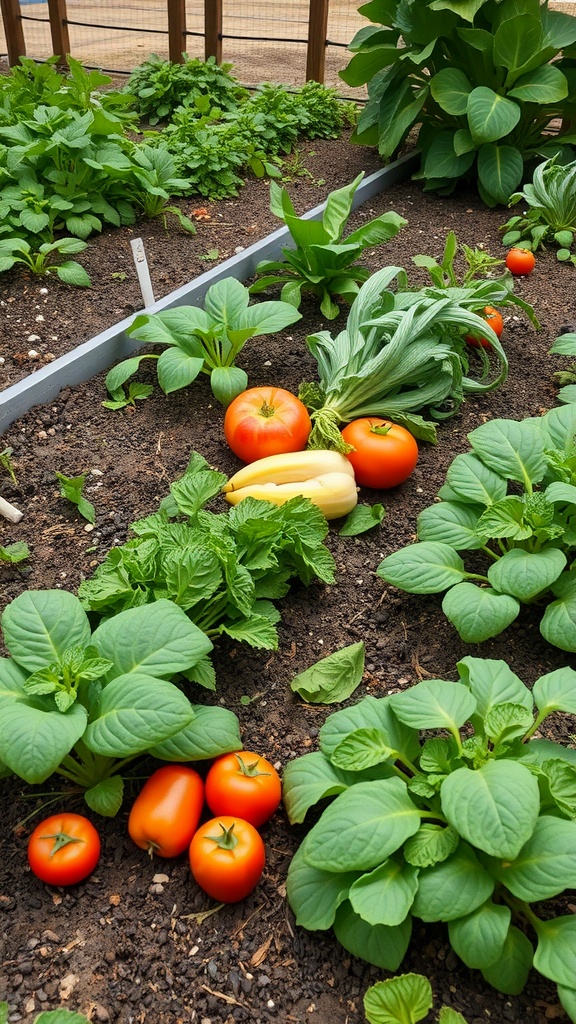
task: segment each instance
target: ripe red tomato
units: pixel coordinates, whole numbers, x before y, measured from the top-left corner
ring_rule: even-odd
[[[33,873],[44,882],[58,886],[74,885],[88,876],[94,869],[99,859],[101,847],[98,832],[88,819],[78,814],[65,812],[50,816],[37,825],[29,837],[27,854],[30,867]]]
[[[257,827],[264,823],[272,815],[279,805],[281,797],[281,783],[277,772],[269,761],[252,752],[244,751],[222,755],[214,762],[208,773],[205,786],[206,801],[213,814],[237,815]]]
[[[481,314],[499,338],[503,330],[503,318],[499,311],[494,306],[485,306]],[[489,340],[482,337],[479,339],[471,335],[465,335],[465,341],[472,347],[478,347],[491,348],[491,344]]]
[[[526,275],[532,272],[536,262],[534,254],[531,250],[523,248],[513,247],[508,252],[505,262],[508,269],[515,275]]]
[[[237,396],[227,407],[224,419],[224,433],[228,445],[237,456],[247,463],[272,455],[304,450],[311,430],[311,421],[305,405],[294,395],[283,389],[270,386],[251,388]]]
[[[378,489],[385,489],[394,487],[406,480],[414,470],[418,457],[418,447],[413,435],[406,429],[389,421],[376,417],[364,417],[356,420],[347,425],[341,432],[344,441],[353,446],[353,450],[347,456],[353,467],[357,483],[362,486]]]
[[[220,902],[231,903],[244,899],[259,883],[265,864],[265,847],[260,835],[252,825],[239,817],[223,816],[211,819],[200,827],[193,837],[189,850],[190,868],[197,883],[208,895]]]
[[[151,856],[155,853],[164,858],[176,857],[186,850],[198,826],[204,805],[204,785],[198,773],[191,768],[180,764],[162,766],[150,776],[137,796],[131,809],[128,821],[128,833],[139,848],[146,849]]]

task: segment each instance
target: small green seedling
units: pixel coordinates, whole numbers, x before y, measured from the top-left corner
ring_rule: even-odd
[[[87,474],[83,474],[76,477],[68,477],[61,473],[56,472],[56,477],[60,485],[60,495],[78,507],[79,514],[93,525],[95,521],[95,509],[92,503],[83,496],[83,490]]]

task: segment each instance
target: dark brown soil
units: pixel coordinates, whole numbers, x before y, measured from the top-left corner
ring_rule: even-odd
[[[331,933],[309,933],[297,927],[285,898],[286,868],[305,830],[291,827],[281,809],[263,829],[268,859],[262,883],[244,903],[219,908],[194,885],[185,859],[152,861],[132,844],[125,830],[129,799],[116,819],[94,819],[102,838],[103,855],[94,876],[74,888],[58,890],[40,883],[26,868],[26,842],[32,823],[17,824],[33,811],[41,812],[42,799],[16,779],[1,783],[2,858],[0,864],[0,998],[8,998],[11,1022],[30,1024],[39,1010],[65,1005],[101,1022],[165,1024],[305,1024],[361,1024],[363,993],[383,972],[345,954]],[[517,293],[533,304],[544,327],[537,334],[523,316],[506,312],[504,339],[510,360],[509,380],[499,391],[466,402],[458,416],[440,426],[438,446],[422,444],[417,469],[407,483],[389,492],[361,492],[362,502],[382,502],[388,511],[382,527],[354,539],[339,537],[335,523],[327,539],[339,569],[335,586],[295,586],[281,602],[280,647],[272,653],[221,642],[215,656],[218,701],[237,712],[245,746],[262,752],[281,768],[291,759],[315,748],[319,727],[333,708],[304,706],[288,688],[292,677],[322,656],[362,638],[366,646],[366,670],[354,699],[407,687],[425,677],[456,679],[456,662],[466,654],[505,660],[526,683],[575,659],[548,645],[539,634],[537,615],[526,613],[501,636],[480,646],[465,646],[442,616],[439,598],[403,596],[374,575],[381,558],[414,537],[417,513],[433,500],[453,456],[467,447],[466,433],[488,418],[536,416],[557,402],[552,373],[567,361],[546,354],[556,336],[575,320],[574,269],[543,253],[532,275],[517,282]],[[1,493],[25,512],[18,526],[0,525],[1,544],[25,540],[32,550],[28,567],[1,566],[1,607],[27,588],[76,588],[115,543],[125,541],[130,523],[154,510],[195,449],[226,474],[239,467],[222,436],[222,413],[204,379],[167,399],[159,390],[135,409],[112,414],[100,405],[106,396],[102,376],[63,392],[52,405],[34,409],[6,432],[0,446],[12,448],[18,484],[0,476]],[[104,234],[90,245],[85,260],[95,285],[83,292],[13,272],[0,280],[6,384],[34,368],[27,351],[58,355],[141,307],[128,241],[136,233],[144,238],[158,298],[207,268],[198,257],[217,247],[220,258],[279,226],[268,210],[268,185],[250,182],[237,200],[215,203],[186,201],[185,211],[206,205],[213,220],[198,222],[198,234],[190,238],[158,223]],[[392,208],[410,221],[397,238],[367,256],[372,270],[388,263],[407,267],[414,282],[425,283],[410,261],[415,253],[441,254],[447,230],[454,229],[462,242],[502,255],[498,231],[506,211],[485,209],[475,194],[465,191],[447,199],[425,194],[414,182],[395,186],[352,216],[350,225]],[[402,970],[426,973],[438,998],[463,1013],[469,1024],[491,1021],[530,1024],[565,1018],[553,985],[532,972],[526,991],[514,998],[495,992],[452,954],[445,927],[417,926]],[[239,360],[253,384],[274,383],[295,391],[303,379],[313,379],[315,365],[305,346],[306,335],[320,329],[340,330],[345,318],[328,326],[313,303],[305,303],[303,320],[282,335],[249,342]],[[326,188],[299,177],[288,186],[300,211],[317,204],[328,190],[378,166],[373,152],[353,148],[345,141],[304,146],[305,164]],[[57,493],[55,470],[70,476],[88,472],[86,494],[97,507],[93,531]],[[560,913],[575,911],[573,892],[557,901]],[[567,741],[573,722],[550,733]]]

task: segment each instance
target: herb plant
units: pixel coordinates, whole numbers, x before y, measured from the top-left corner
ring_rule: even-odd
[[[158,384],[166,395],[189,385],[202,373],[209,375],[212,390],[217,400],[226,405],[247,387],[247,373],[235,364],[236,357],[250,338],[277,332],[300,319],[300,315],[290,303],[275,301],[263,302],[249,305],[249,291],[235,278],[226,278],[209,287],[204,300],[204,309],[191,306],[180,306],[161,313],[138,315],[126,333],[146,344],[165,346],[162,354],[145,353],[130,357],[113,368],[106,377],[106,385],[113,398],[122,386],[138,369],[143,358],[157,361]]]
[[[509,219],[501,229],[505,232],[502,241],[504,245],[536,250],[550,244],[557,244],[557,259],[564,262],[569,261],[576,265],[576,256],[572,251],[576,226],[576,161],[566,164],[559,163],[556,155],[537,166],[533,174],[532,182],[525,185],[523,190],[512,195],[509,202],[510,207],[522,200],[530,209],[523,215],[516,215]]]
[[[226,709],[194,705],[170,679],[179,672],[202,682],[203,665],[213,644],[172,601],[160,599],[153,605],[133,608],[109,618],[92,632],[87,615],[76,596],[61,590],[34,591],[28,589],[8,605],[0,619],[6,648],[12,657],[0,660],[0,775],[16,775],[34,785],[58,774],[84,795],[89,807],[101,814],[115,816],[122,802],[124,768],[143,753],[165,760],[182,761],[210,758],[227,750],[241,749],[237,719]]]
[[[352,209],[354,195],[364,175],[362,171],[352,183],[329,194],[321,221],[298,217],[286,189],[271,181],[271,210],[288,228],[297,249],[283,248],[284,261],[262,261],[256,268],[257,281],[249,288],[252,294],[262,291],[275,284],[282,284],[281,298],[299,308],[303,291],[311,292],[318,297],[323,315],[328,319],[335,319],[341,310],[333,298],[337,296],[352,304],[358,293],[360,284],[369,278],[370,271],[356,262],[365,249],[384,243],[394,237],[407,222],[394,212],[386,213],[368,222],[343,239],[343,234]]]
[[[442,419],[455,413],[467,394],[496,388],[507,376],[507,357],[496,335],[472,309],[485,303],[484,294],[504,298],[508,293],[507,285],[488,282],[480,288],[455,290],[454,296],[444,289],[422,289],[418,292],[407,291],[407,275],[401,267],[386,267],[371,276],[361,288],[350,310],[345,329],[334,338],[326,331],[308,336],[307,344],[318,365],[319,381],[301,385],[299,396],[311,411],[313,426],[308,447],[348,450],[340,434],[340,425],[365,416],[379,416],[405,426],[417,437],[434,442],[437,428],[432,420],[424,420],[418,411],[428,409],[433,419]],[[499,366],[491,379],[486,379],[486,368],[483,364],[479,380],[466,375],[469,365],[463,335],[466,331],[488,337]],[[396,277],[402,290],[393,293],[390,286]]]
[[[204,458],[193,451],[188,468],[182,478],[171,485],[169,498],[163,501],[158,512],[131,525],[133,539],[112,549],[92,577],[81,583],[78,593],[83,606],[94,615],[104,616],[163,598],[173,600],[212,641],[223,635],[257,648],[276,649],[278,642],[276,624],[280,615],[272,602],[288,593],[290,579],[297,578],[307,586],[316,578],[330,584],[334,579],[334,559],[323,543],[329,529],[323,514],[307,499],[297,497],[280,506],[248,497],[226,513],[211,512],[204,506],[221,492],[226,476],[210,468]],[[212,665],[204,664],[203,679],[205,686],[216,687]]]
[[[211,104],[225,110],[235,110],[241,100],[249,94],[231,74],[232,64],[217,64],[213,56],[204,61],[184,55],[183,63],[170,62],[153,53],[141,65],[134,69],[128,79],[125,91],[133,99],[139,115],[153,125],[170,117],[178,107],[184,104],[192,107],[198,97],[209,97]]]
[[[287,897],[300,926],[313,930],[332,929],[347,951],[385,970],[397,971],[410,943],[413,921],[446,922],[451,946],[468,967],[480,970],[485,980],[498,990],[511,995],[521,992],[532,967],[557,984],[559,996],[572,1021],[576,1021],[576,955],[573,914],[554,916],[554,907],[545,904],[576,884],[576,805],[574,798],[576,750],[534,736],[552,712],[576,713],[576,672],[567,666],[538,678],[531,692],[505,662],[466,657],[458,665],[459,681],[425,680],[403,692],[382,698],[369,697],[329,716],[319,733],[320,749],[288,763],[283,778],[284,803],[291,823],[302,823],[309,809],[328,796],[331,800],[305,838],[288,868]]]
[[[412,594],[445,593],[441,609],[466,643],[479,643],[500,633],[518,617],[523,604],[544,608],[539,630],[547,641],[562,650],[576,651],[576,592],[572,567],[576,542],[576,444],[576,405],[568,404],[553,409],[542,417],[517,421],[502,419],[486,422],[467,435],[472,451],[456,456],[448,470],[445,483],[438,495],[440,501],[423,510],[418,517],[418,541],[387,556],[377,568],[377,574],[389,583]],[[467,570],[460,552],[475,552],[474,568]]]
[[[412,129],[417,127],[421,166],[418,176],[428,188],[448,195],[462,178],[477,182],[480,194],[487,204],[507,203],[522,181],[528,161],[551,155],[562,146],[567,153],[576,140],[571,124],[575,112],[573,55],[576,38],[576,18],[533,0],[390,0],[363,4],[360,11],[372,24],[360,29],[348,48],[355,54],[341,76],[349,86],[368,85],[369,101],[360,113],[354,141],[376,146],[384,160],[393,156]],[[561,117],[560,131],[548,134],[550,122]]]

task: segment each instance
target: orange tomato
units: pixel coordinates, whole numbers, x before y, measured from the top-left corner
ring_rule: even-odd
[[[98,832],[88,819],[79,814],[63,812],[49,817],[36,826],[29,838],[27,854],[30,867],[33,873],[44,882],[58,886],[66,886],[75,884],[87,877],[94,869],[99,859],[101,846]]]
[[[305,448],[311,429],[311,421],[305,406],[295,395],[281,388],[264,386],[249,389],[237,396],[227,407],[224,419],[224,434],[230,449],[244,462],[249,463],[270,455],[299,451]]]
[[[223,755],[214,762],[207,775],[205,786],[206,801],[213,814],[237,815],[257,827],[265,822],[272,815],[279,805],[281,797],[281,783],[277,772],[269,761],[255,753],[244,751]]]
[[[532,272],[536,262],[534,254],[531,250],[524,248],[514,247],[509,250],[505,260],[506,266],[513,275],[526,275]]]
[[[394,487],[405,481],[412,473],[416,465],[418,457],[418,446],[412,434],[403,427],[378,417],[364,417],[353,421],[340,432],[346,443],[352,445],[354,449],[346,455],[353,467],[357,484],[376,489],[385,489]]]
[[[265,847],[260,835],[253,825],[239,817],[221,816],[212,819],[201,826],[195,834],[189,848],[190,868],[197,883],[208,895],[220,902],[231,903],[244,899],[259,883],[265,864]]]
[[[499,311],[494,306],[485,306],[481,315],[486,321],[499,338],[503,331],[503,318]],[[489,340],[483,337],[478,339],[472,335],[465,335],[465,341],[472,347],[478,347],[491,348],[491,344]]]
[[[128,820],[128,833],[137,846],[148,851],[151,856],[155,853],[164,858],[176,857],[186,850],[198,826],[204,805],[204,785],[198,773],[192,768],[179,764],[162,766],[151,775],[134,801]]]

